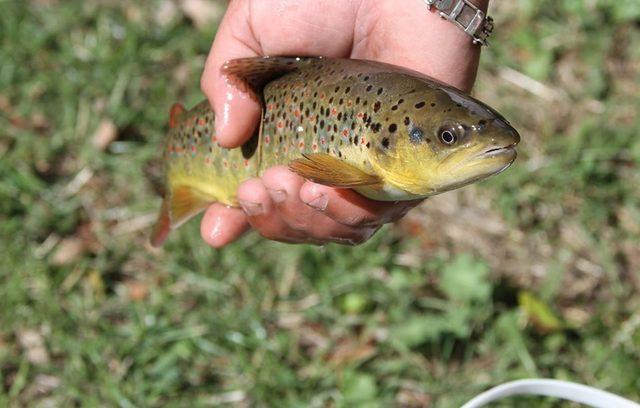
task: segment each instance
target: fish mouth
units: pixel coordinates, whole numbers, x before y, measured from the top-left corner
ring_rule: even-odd
[[[511,161],[514,160],[517,155],[516,146],[516,142],[506,146],[500,147],[494,147],[490,149],[484,151],[478,154],[476,158],[480,159],[508,157],[511,157]]]

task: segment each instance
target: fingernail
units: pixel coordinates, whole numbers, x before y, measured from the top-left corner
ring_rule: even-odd
[[[308,202],[306,204],[315,209],[319,211],[325,211],[327,207],[328,203],[328,198],[326,194],[320,194],[320,195]]]
[[[280,203],[286,200],[287,195],[285,190],[281,189],[271,189],[267,188],[266,190],[271,197],[274,202],[279,203]]]
[[[246,214],[250,216],[254,216],[258,215],[263,214],[265,213],[263,205],[260,203],[242,201],[241,200],[240,205]]]

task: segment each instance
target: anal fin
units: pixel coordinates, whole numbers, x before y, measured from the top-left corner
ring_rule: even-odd
[[[317,183],[334,187],[345,188],[349,188],[361,186],[368,186],[373,187],[382,186],[382,181],[378,176],[369,174],[339,159],[324,153],[315,153],[313,154],[303,155],[303,158],[295,160],[289,164],[289,169],[301,176]]]
[[[171,190],[169,194],[164,200],[150,239],[152,246],[157,247],[162,245],[166,239],[170,231],[177,228],[194,216],[208,207],[214,201],[202,194],[196,189],[183,185],[178,185]]]

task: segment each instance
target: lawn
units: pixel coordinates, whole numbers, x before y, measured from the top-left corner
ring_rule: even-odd
[[[159,145],[167,126],[169,105],[178,100],[190,106],[202,99],[198,80],[219,18],[224,11],[223,2],[152,0],[0,0],[0,363],[0,406],[411,406],[456,407],[488,387],[508,380],[536,376],[578,381],[640,401],[640,3],[630,0],[493,2],[497,33],[484,55],[475,94],[506,115],[523,136],[516,165],[496,178],[429,200],[396,225],[385,227],[369,242],[359,247],[286,245],[267,241],[252,233],[224,250],[211,250],[200,241],[197,222],[188,223],[160,250],[151,249],[146,241],[159,204],[154,181]],[[570,406],[548,399],[516,398],[494,406]]]

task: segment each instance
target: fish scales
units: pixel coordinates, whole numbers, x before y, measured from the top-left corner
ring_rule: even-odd
[[[173,107],[164,151],[165,179],[168,193],[153,235],[155,245],[165,240],[167,233],[214,201],[237,207],[236,189],[244,180],[261,175],[268,167],[286,165],[308,179],[337,187],[352,188],[370,198],[384,200],[416,199],[459,187],[503,170],[515,159],[515,145],[519,140],[517,133],[497,112],[460,91],[417,73],[401,68],[370,61],[320,58],[290,58],[277,57],[233,60],[224,67],[231,80],[260,99],[263,107],[262,117],[255,135],[241,148],[230,149],[219,146],[215,132],[215,116],[206,100],[187,112],[179,104]],[[449,145],[449,137],[458,139]],[[472,158],[485,153],[488,157]]]

